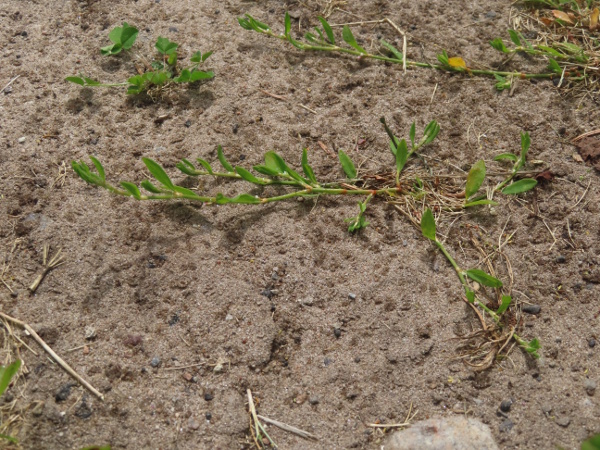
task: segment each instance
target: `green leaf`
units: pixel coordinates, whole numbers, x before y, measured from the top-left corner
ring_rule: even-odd
[[[187,175],[191,176],[195,176],[198,175],[196,169],[193,164],[186,159],[183,159],[182,161],[176,164],[176,168],[177,168],[182,172]]]
[[[424,131],[424,135],[419,144],[419,146],[423,146],[428,144],[432,142],[437,136],[440,130],[439,124],[434,120],[426,126]]]
[[[324,18],[319,16],[318,19],[321,23],[329,41],[332,45],[335,45],[335,39],[333,31],[331,27],[328,22]]]
[[[243,179],[251,183],[259,185],[263,185],[266,183],[256,177],[251,173],[247,170],[241,167],[236,167],[235,170],[242,178]]]
[[[509,29],[508,32],[510,36],[511,41],[517,46],[521,46],[521,40],[518,33],[515,30]]]
[[[258,198],[250,194],[242,194],[230,199],[229,198],[229,203],[250,204],[260,204],[261,200]]]
[[[238,18],[238,22],[241,27],[247,30],[251,30],[253,29],[248,19],[242,18]]]
[[[7,366],[0,366],[0,396],[5,392],[11,382],[13,377],[18,371],[21,366],[21,360],[15,360],[13,363]]]
[[[104,55],[114,55],[119,53],[124,49],[126,50],[131,48],[135,42],[138,34],[138,29],[129,25],[124,21],[122,27],[115,27],[109,34],[109,38],[113,44],[112,45],[101,48],[101,53]]]
[[[443,66],[448,67],[449,65],[448,56],[446,51],[444,49],[442,53],[437,55],[437,58],[438,60]]]
[[[413,149],[415,145],[416,131],[416,126],[415,122],[413,122],[410,129],[409,134],[409,136]]]
[[[96,86],[102,84],[98,81],[93,79],[84,76],[82,77],[86,84],[86,85],[91,86]]]
[[[221,193],[217,193],[215,200],[215,203],[219,205],[221,205],[226,204],[231,202],[231,199],[225,196]]]
[[[496,312],[497,315],[501,315],[507,310],[511,303],[512,299],[512,297],[508,295],[503,295],[502,297],[501,304],[497,311]]]
[[[167,64],[172,67],[176,65],[177,61],[177,53],[175,52],[170,54],[167,60]]]
[[[169,40],[168,38],[158,37],[156,42],[155,47],[161,54],[166,55],[170,55],[177,50],[178,44]]]
[[[210,71],[207,72],[199,70],[195,70],[191,72],[190,80],[188,81],[193,82],[206,79],[210,79],[214,78],[214,72]]]
[[[494,76],[497,81],[495,85],[496,89],[500,91],[507,90],[505,89],[510,89],[512,85],[512,80],[494,73]]]
[[[477,282],[482,285],[490,287],[497,288],[502,287],[502,282],[483,271],[478,269],[471,269],[466,271],[466,275],[473,280]]]
[[[495,49],[504,53],[510,53],[510,51],[505,45],[501,38],[497,38],[491,41],[490,40],[490,45]]]
[[[134,184],[130,182],[123,181],[119,184],[124,188],[135,198],[138,200],[142,199],[141,198],[141,194],[137,186]]]
[[[80,161],[81,162],[72,161],[71,164],[72,168],[78,176],[88,183],[93,184],[97,184],[101,181],[97,175],[92,174],[88,166],[84,162]]]
[[[581,450],[600,450],[600,434],[596,434],[596,435],[591,437],[587,440],[582,443],[581,446]]]
[[[201,62],[203,62],[207,60],[214,52],[213,50],[210,51],[203,54],[202,55]]]
[[[525,178],[515,182],[504,188],[501,192],[507,195],[514,195],[526,192],[534,188],[538,184],[537,180],[529,178]]]
[[[113,44],[100,48],[101,54],[105,56],[114,55],[119,54],[122,50],[122,46],[119,44]]]
[[[471,291],[472,290],[467,289],[465,293],[465,295],[469,303],[474,303],[475,299],[475,292]]]
[[[355,39],[354,35],[350,29],[346,24],[343,28],[342,35],[344,41],[359,52],[363,54],[367,54],[366,50],[359,46]]]
[[[173,191],[174,191],[185,196],[186,196],[186,198],[198,200],[202,198],[201,197],[193,191],[189,189],[179,186],[175,185],[174,187],[173,185]]]
[[[472,167],[467,176],[466,186],[465,191],[467,200],[478,191],[482,184],[485,178],[486,172],[485,162],[482,160],[478,160]]]
[[[355,179],[357,175],[357,172],[353,162],[347,154],[341,150],[339,150],[338,154],[340,162],[344,171],[346,175],[349,179]]]
[[[402,171],[407,161],[408,157],[408,150],[406,140],[402,139],[396,149],[396,164],[397,172],[399,175]]]
[[[162,184],[168,189],[173,190],[174,186],[170,179],[162,167],[158,163],[153,160],[149,158],[142,158],[142,160],[152,175]]]
[[[221,146],[219,145],[217,149],[218,158],[221,164],[229,173],[234,172],[234,167],[227,161],[225,157]]]
[[[105,181],[106,177],[105,175],[105,171],[102,165],[99,160],[92,156],[90,156],[90,158],[98,172],[99,177],[104,181]]]
[[[525,351],[529,353],[535,358],[539,358],[539,356],[537,352],[541,347],[539,340],[536,338],[534,338],[523,347]]]
[[[518,157],[515,155],[511,153],[503,153],[494,157],[494,161],[509,160],[515,162],[513,161],[517,161]]]
[[[285,37],[290,36],[291,28],[291,19],[289,14],[286,10],[284,22],[285,22],[285,30],[284,35],[287,36]]]
[[[392,45],[384,40],[382,39],[380,42],[382,46],[386,48],[388,50],[393,54],[395,58],[402,61],[403,59],[403,54]]]
[[[255,165],[257,166],[253,166],[253,169],[261,174],[270,176],[275,177],[280,175],[280,173],[278,169],[273,169],[267,166],[263,165]]]
[[[269,168],[270,170],[274,171],[278,174],[286,173],[288,168],[282,157],[277,154],[277,153],[273,151],[269,151],[264,155],[265,162],[265,166]]]
[[[433,241],[436,241],[436,226],[434,217],[432,212],[429,208],[422,214],[421,224],[421,228],[423,236]]]
[[[160,194],[164,191],[158,188],[148,180],[145,180],[140,183],[141,187],[149,192],[156,194]]]
[[[212,175],[214,173],[212,168],[208,162],[202,159],[198,158],[197,159],[198,163],[199,163],[205,168],[208,173]]]
[[[85,81],[82,78],[74,76],[70,76],[65,78],[65,81],[67,81],[83,86],[85,85]]]
[[[301,162],[302,167],[305,175],[310,181],[313,185],[317,185],[318,183],[314,174],[312,167],[308,164],[307,149],[303,149],[303,150]]]
[[[151,74],[150,78],[150,82],[155,85],[158,86],[164,85],[168,78],[167,74],[164,72],[148,72],[148,74]]]
[[[183,69],[178,77],[174,78],[173,81],[182,83],[185,82],[190,82],[191,74],[190,70],[188,69]]]
[[[523,133],[522,131],[521,136],[521,160],[522,164],[524,164],[526,160],[526,156],[530,147],[531,142],[529,133],[527,132]]]
[[[555,59],[549,57],[549,61],[548,66],[549,70],[558,75],[562,75],[563,71],[563,70],[559,64]]]
[[[498,203],[492,200],[484,199],[486,200],[479,200],[471,202],[466,202],[463,206],[463,208],[465,208],[482,205],[490,205],[494,206],[499,204]]]

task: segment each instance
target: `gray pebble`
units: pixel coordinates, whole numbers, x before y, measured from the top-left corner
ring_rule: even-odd
[[[548,414],[550,414],[551,413],[553,408],[552,407],[550,404],[543,404],[541,407],[543,413]]]
[[[499,431],[502,432],[508,432],[513,429],[514,423],[509,419],[505,419],[499,427]]]
[[[490,11],[486,13],[485,16],[488,19],[492,19],[496,18],[497,14],[495,11]]]
[[[178,32],[178,29],[175,27],[169,27],[169,32]]]
[[[187,120],[184,125],[185,125],[186,128],[189,128],[192,124],[191,120]]]
[[[55,395],[55,401],[57,402],[61,402],[66,400],[69,396],[71,392],[71,388],[73,385],[69,383],[64,385],[60,388],[59,389]]]
[[[595,381],[587,379],[584,384],[584,385],[586,392],[589,396],[593,396],[595,392],[597,385],[597,384]]]
[[[336,338],[340,338],[342,333],[342,332],[339,328],[335,328],[334,330],[334,334]]]
[[[596,343],[596,340],[592,338],[590,340],[589,338],[588,344],[590,348],[591,348],[595,347]]]
[[[541,306],[537,305],[526,305],[521,309],[526,313],[536,315],[540,313],[541,311]]]
[[[309,402],[311,405],[315,405],[319,403],[320,401],[319,397],[317,396],[310,396],[309,398]]]
[[[349,292],[348,297],[351,300],[355,300],[356,298],[356,294],[352,293],[350,293]]]
[[[508,413],[510,410],[513,403],[513,401],[511,400],[505,400],[501,402],[500,406],[500,410],[503,412]]]
[[[214,396],[210,393],[208,393],[208,392],[204,394],[204,399],[205,401],[209,401],[213,400]]]
[[[571,421],[571,420],[569,417],[565,416],[562,417],[557,419],[556,422],[558,425],[565,428],[568,427]]]
[[[155,357],[151,360],[150,365],[154,368],[156,368],[160,366],[161,362],[160,358],[156,357]]]
[[[565,256],[561,255],[560,255],[556,258],[556,262],[559,263],[565,263],[566,261],[566,260]]]

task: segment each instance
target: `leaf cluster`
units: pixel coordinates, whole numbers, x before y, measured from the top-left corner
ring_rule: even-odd
[[[148,92],[156,88],[161,89],[172,83],[193,83],[197,81],[215,78],[213,72],[200,70],[199,66],[203,63],[212,55],[212,51],[204,53],[198,51],[191,56],[189,65],[181,66],[178,52],[179,44],[164,37],[158,37],[155,46],[158,57],[149,64],[146,71],[130,77],[126,83],[103,83],[82,75],[66,77],[67,81],[83,86],[96,87],[104,87],[127,86],[127,94],[139,94]],[[115,28],[108,34],[112,44],[101,48],[101,53],[106,56],[114,56],[131,49],[136,40],[138,33],[137,29],[124,22],[122,26]]]

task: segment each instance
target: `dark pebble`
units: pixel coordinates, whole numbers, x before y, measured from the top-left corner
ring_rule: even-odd
[[[154,368],[156,368],[160,366],[161,362],[160,358],[156,357],[155,357],[151,360],[150,365]]]
[[[180,319],[180,318],[178,315],[178,313],[174,313],[168,322],[169,325],[172,326],[178,323]]]
[[[242,161],[246,159],[246,155],[242,154],[239,155],[239,160]]]
[[[536,315],[540,313],[541,311],[541,306],[537,305],[526,305],[521,309],[526,313]]]
[[[340,338],[342,333],[341,330],[342,329],[336,328],[334,330],[334,334],[336,338]]]
[[[315,396],[310,396],[309,399],[309,403],[312,405],[317,405],[320,401],[319,397]]]
[[[556,258],[557,263],[565,263],[566,261],[566,260],[565,256],[561,255]]]
[[[508,413],[510,410],[513,403],[513,401],[511,400],[505,400],[501,402],[500,406],[500,410],[503,412]]]
[[[275,312],[276,310],[276,305],[274,304],[272,304],[270,308],[271,313],[272,312]]]
[[[596,340],[592,338],[590,340],[589,338],[588,344],[590,348],[594,348],[596,344]]]
[[[212,398],[214,398],[212,394],[207,392],[207,393],[204,394],[204,400],[206,401],[210,401],[214,399]]]
[[[262,295],[270,299],[271,298],[272,298],[274,294],[270,289],[266,289],[262,291],[261,294]]]
[[[55,395],[55,398],[56,402],[61,402],[66,400],[69,396],[71,392],[71,390],[72,384],[68,384],[64,385],[60,388],[59,389]]]
[[[333,360],[327,357],[325,358],[324,359],[324,364],[325,366],[329,366],[333,361]]]
[[[239,129],[239,125],[238,124],[234,124],[232,128],[232,132],[236,135]]]
[[[192,120],[187,120],[184,125],[187,128],[191,127],[192,122],[190,121]]]
[[[514,423],[509,419],[505,419],[499,427],[499,431],[502,432],[508,432],[513,429]]]
[[[206,420],[209,421],[212,419],[212,414],[209,412],[208,411],[205,415]]]
[[[169,32],[178,32],[178,29],[175,27],[169,27]]]
[[[89,418],[92,414],[92,411],[86,402],[82,402],[76,410],[75,412],[75,416],[81,419],[85,419]]]
[[[563,127],[559,128],[558,132],[561,136],[566,134],[566,127]]]
[[[17,298],[18,296],[18,292],[16,291],[12,291],[10,295],[11,295],[12,298]]]
[[[355,363],[359,363],[361,362],[361,358],[359,357],[355,357],[354,360]]]
[[[28,35],[29,34],[25,31],[23,31],[20,33],[22,37],[27,37]]]

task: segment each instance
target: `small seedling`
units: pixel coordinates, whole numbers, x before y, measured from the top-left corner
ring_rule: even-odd
[[[492,41],[492,46],[503,52],[512,52],[525,51],[531,54],[547,57],[554,55],[555,59],[549,59],[549,72],[539,73],[524,73],[517,71],[513,72],[487,69],[477,69],[468,67],[465,61],[459,56],[449,56],[445,50],[437,56],[438,64],[409,60],[406,55],[385,40],[380,41],[382,53],[370,53],[358,44],[351,30],[346,24],[343,28],[342,36],[345,46],[338,44],[331,25],[322,17],[318,18],[323,28],[315,27],[315,33],[309,32],[305,34],[305,43],[292,37],[290,15],[286,13],[284,23],[284,34],[278,34],[273,32],[270,26],[256,19],[248,14],[238,20],[241,27],[247,30],[253,31],[288,42],[299,50],[341,53],[352,55],[360,59],[372,59],[400,65],[404,67],[413,67],[434,69],[447,72],[464,73],[474,76],[484,76],[493,77],[497,80],[496,88],[500,90],[510,88],[513,79],[551,79],[559,77],[568,77],[572,81],[579,81],[587,79],[590,75],[576,71],[567,70],[565,65],[561,65],[555,61],[557,53],[561,55],[560,60],[569,65],[574,58],[584,58],[574,46],[567,44],[554,49],[543,49],[543,46],[533,46],[515,32],[511,30],[511,38],[519,36],[519,47],[510,51],[499,39]]]
[[[131,77],[126,82],[116,83],[102,83],[83,75],[66,77],[66,80],[82,86],[95,87],[120,87],[127,86],[127,94],[138,94],[147,93],[153,97],[164,92],[171,86],[184,83],[190,84],[202,80],[212,79],[215,74],[211,71],[204,71],[199,69],[200,65],[206,61],[211,55],[212,51],[204,53],[198,51],[191,56],[189,65],[183,67],[179,63],[178,44],[163,37],[158,37],[155,47],[159,57],[150,63],[143,57],[138,57],[146,71],[138,69],[138,74]],[[114,44],[101,48],[101,53],[106,56],[114,56],[131,49],[136,40],[138,33],[137,29],[124,22],[122,26],[114,28],[109,34],[109,39]]]
[[[21,360],[16,360],[11,364],[7,366],[0,366],[0,396],[2,396],[9,386],[12,381],[14,376],[16,375],[21,366]],[[16,444],[18,443],[17,439],[8,435],[0,434],[0,438]]]

